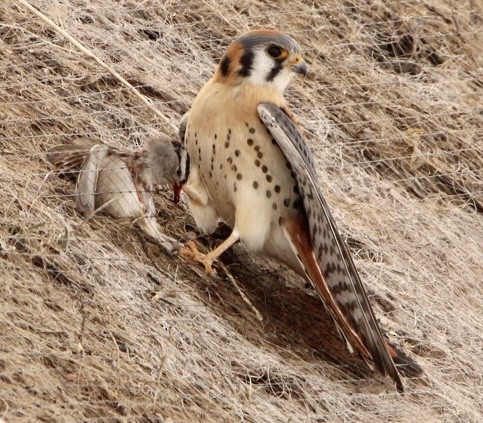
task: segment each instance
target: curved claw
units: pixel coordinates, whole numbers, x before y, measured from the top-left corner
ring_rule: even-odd
[[[204,254],[199,251],[196,245],[193,241],[189,241],[185,246],[180,248],[178,254],[185,259],[190,261],[194,261],[200,263],[204,266],[206,274],[209,276],[215,276],[217,272],[212,266],[214,261],[214,259],[209,255]]]

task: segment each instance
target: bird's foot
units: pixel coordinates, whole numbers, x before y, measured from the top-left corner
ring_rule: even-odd
[[[189,241],[184,247],[180,248],[178,254],[182,257],[188,260],[198,262],[204,266],[206,274],[210,276],[215,276],[217,272],[212,266],[215,259],[209,254],[204,254],[199,251],[196,245],[193,241]]]

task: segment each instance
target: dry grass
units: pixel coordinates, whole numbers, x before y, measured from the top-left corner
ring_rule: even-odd
[[[482,420],[483,399],[482,290],[483,237],[482,150],[483,106],[483,11],[480,3],[470,0],[455,5],[451,0],[339,2],[220,2],[209,0],[188,2],[67,0],[58,5],[46,0],[31,1],[149,97],[172,125],[166,125],[100,66],[84,56],[14,0],[3,0],[0,10],[0,212],[0,417],[6,421],[87,422],[340,422],[476,422]],[[390,382],[369,373],[358,359],[346,354],[318,300],[293,274],[270,263],[252,261],[239,248],[224,258],[242,289],[263,316],[262,323],[226,278],[207,279],[198,269],[145,244],[128,224],[100,215],[85,223],[74,209],[74,184],[52,173],[43,153],[54,145],[85,136],[121,147],[133,146],[155,131],[174,134],[172,129],[209,76],[229,40],[245,30],[262,26],[279,27],[293,34],[303,47],[312,72],[305,80],[295,82],[287,94],[316,155],[321,183],[352,249],[377,313],[393,342],[408,351],[426,370],[423,379],[405,379],[407,394],[399,396]],[[193,235],[193,223],[184,207],[172,205],[167,194],[158,198],[159,220],[169,234],[183,240]]]

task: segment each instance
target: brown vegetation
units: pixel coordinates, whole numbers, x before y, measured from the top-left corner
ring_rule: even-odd
[[[30,0],[36,6],[139,89],[171,123],[162,120],[108,72],[14,0],[3,0],[0,9],[0,417],[8,423],[20,421],[71,422],[353,422],[476,422],[482,420],[483,364],[482,270],[483,256],[482,132],[483,124],[483,7],[475,0],[458,3],[447,0],[407,1],[219,2],[214,0],[180,2],[148,0],[64,1]],[[426,370],[422,378],[405,378],[406,395],[397,394],[392,383],[368,371],[359,359],[347,353],[315,294],[294,275],[274,264],[253,260],[238,247],[223,258],[242,290],[262,316],[262,321],[221,270],[219,278],[207,278],[197,267],[161,252],[129,224],[100,214],[86,221],[75,211],[74,184],[51,170],[44,153],[55,145],[86,137],[121,148],[134,148],[146,138],[161,132],[174,137],[177,124],[233,36],[264,25],[289,31],[301,44],[311,68],[307,79],[294,81],[287,95],[316,156],[320,182],[353,253],[375,309],[392,342],[407,351]],[[173,205],[168,192],[157,197],[158,221],[169,235],[184,241],[197,234],[185,205]],[[206,245],[219,241],[210,236],[201,238]]]

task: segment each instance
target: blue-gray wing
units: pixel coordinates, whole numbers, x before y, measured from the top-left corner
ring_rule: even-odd
[[[359,276],[347,247],[339,232],[328,205],[319,188],[313,157],[301,133],[290,117],[281,109],[272,103],[261,103],[257,109],[260,117],[292,167],[304,205],[306,222],[293,231],[287,226],[285,234],[308,277],[319,294],[343,335],[350,345],[360,352],[362,356],[369,364],[373,363],[382,374],[391,376],[396,383],[398,390],[402,390],[403,386],[393,360],[389,352]],[[303,226],[307,228],[310,247],[306,249],[300,233],[304,231]]]

